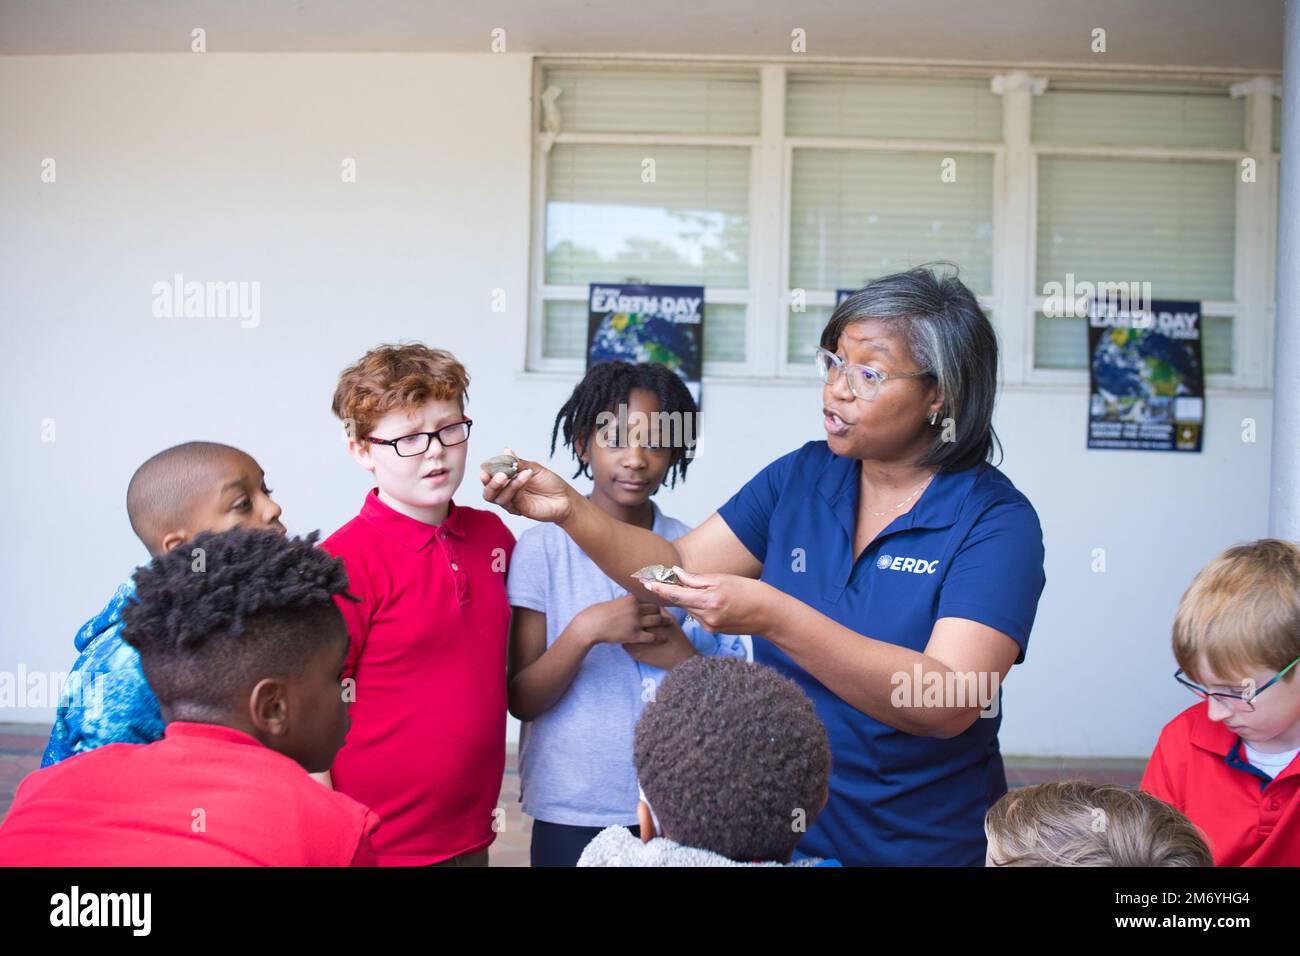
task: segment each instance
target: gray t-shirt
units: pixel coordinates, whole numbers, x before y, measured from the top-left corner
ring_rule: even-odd
[[[519,757],[522,810],[532,818],[558,824],[597,827],[637,824],[638,785],[633,764],[632,742],[635,723],[667,671],[637,662],[618,643],[593,645],[564,695],[544,715],[522,724]],[[611,581],[560,527],[545,522],[529,529],[519,537],[510,562],[507,587],[509,604],[545,613],[548,649],[578,613],[591,605],[620,598],[630,592]],[[713,635],[692,620],[682,628],[700,653],[753,659],[749,637]],[[663,515],[654,503],[654,532],[671,541],[691,530],[684,523]],[[680,623],[686,612],[668,607]]]

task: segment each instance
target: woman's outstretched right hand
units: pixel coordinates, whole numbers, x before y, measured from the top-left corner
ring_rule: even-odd
[[[547,522],[562,522],[572,514],[574,489],[555,473],[537,463],[516,457],[519,462],[519,470],[513,478],[507,480],[504,473],[490,477],[480,469],[480,479],[484,487],[483,500],[497,504],[509,513]],[[513,452],[507,448],[504,452],[513,456]]]

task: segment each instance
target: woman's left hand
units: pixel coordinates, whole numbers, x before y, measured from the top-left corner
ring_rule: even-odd
[[[642,581],[647,590],[673,605],[686,611],[710,632],[742,635],[762,634],[770,630],[771,612],[782,596],[777,590],[762,581],[737,575],[694,573],[675,567],[674,571],[683,584],[678,586],[656,581]]]

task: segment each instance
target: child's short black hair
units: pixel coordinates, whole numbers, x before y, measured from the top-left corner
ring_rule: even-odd
[[[681,377],[661,363],[630,363],[623,361],[606,361],[591,367],[556,416],[551,439],[551,454],[555,452],[557,434],[562,433],[564,445],[572,450],[578,466],[572,477],[591,477],[588,466],[579,458],[577,444],[589,444],[598,427],[598,417],[603,412],[617,413],[618,406],[628,404],[630,393],[637,388],[656,394],[661,411],[684,422],[688,415],[694,417],[697,411],[695,400]],[[668,486],[673,487],[679,478],[683,480],[691,459],[682,443],[677,442],[667,476]]]
[[[187,525],[187,515],[198,495],[212,493],[212,466],[216,463],[247,454],[231,446],[207,441],[190,441],[163,450],[152,456],[137,468],[129,482],[127,492],[127,511],[131,527],[153,556],[162,551],[162,538],[165,533]]]
[[[785,861],[821,810],[829,778],[831,754],[825,729],[804,691],[771,668],[733,658],[696,657],[675,667],[665,678],[635,727],[634,761],[641,788],[667,834],[677,843],[712,851],[736,861]]]
[[[159,701],[220,713],[226,711],[236,693],[261,677],[295,677],[344,626],[333,596],[348,595],[344,563],[314,545],[320,533],[289,539],[272,530],[240,528],[217,533],[203,531],[184,546],[158,556],[135,573],[135,597],[123,608],[123,639],[139,651],[145,676]]]

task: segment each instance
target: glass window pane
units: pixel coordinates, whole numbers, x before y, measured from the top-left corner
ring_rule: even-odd
[[[564,358],[585,360],[588,324],[588,304],[584,301],[547,300],[543,305],[542,329],[543,339],[542,355],[546,358]],[[722,304],[706,303],[704,327],[704,362],[745,362],[747,306],[741,304]]]
[[[1226,89],[1209,91],[1149,90],[1119,90],[1052,83],[1046,92],[1032,99],[1032,140],[1064,144],[1242,148],[1245,141],[1245,98],[1232,98]]]
[[[821,334],[831,316],[833,309],[828,306],[809,306],[802,312],[791,310],[789,314],[789,322],[790,328],[787,349],[787,362],[794,364],[807,364],[811,373],[814,349],[819,345]]]
[[[809,307],[803,312],[798,312],[792,309],[789,314],[790,331],[787,347],[787,362],[796,365],[806,365],[811,370],[814,362],[813,355],[815,349],[820,343],[821,333],[830,319],[833,309],[828,306]],[[993,310],[985,308],[983,313],[993,322]]]
[[[1207,374],[1232,374],[1234,369],[1233,330],[1233,321],[1232,317],[1206,316],[1203,320],[1203,339],[1202,344],[1203,360]]]
[[[542,355],[546,358],[585,358],[588,322],[588,304],[584,301],[546,301],[543,305],[543,338]]]
[[[556,68],[544,71],[543,90],[554,86],[561,91],[555,102],[563,132],[753,134],[759,131],[760,111],[759,77],[755,72],[634,71]]]
[[[1034,367],[1046,369],[1071,369],[1088,370],[1086,319],[1079,317],[1048,317],[1041,313],[1035,313]],[[1204,316],[1203,321],[1202,357],[1207,374],[1231,374],[1233,370],[1233,355],[1232,340],[1233,318],[1223,316]]]
[[[1041,295],[1047,282],[1066,284],[1071,273],[1075,282],[1151,282],[1154,298],[1213,300],[1234,299],[1235,171],[1234,163],[1150,161],[1043,157],[1038,167],[1037,283]]]
[[[749,181],[750,151],[746,148],[558,144],[548,158],[545,281],[549,284],[580,284],[637,280],[652,283],[698,284],[720,288],[746,288],[749,233]]]
[[[747,307],[741,304],[718,304],[706,302],[704,308],[704,344],[703,357],[705,362],[744,362],[746,358],[746,329]]]
[[[791,206],[791,287],[829,291],[838,288],[859,288],[871,279],[929,261],[946,260],[956,263],[963,281],[976,293],[992,292],[993,157],[984,154],[888,153],[823,149],[797,149],[794,154]],[[955,181],[942,181],[943,161],[955,159]]]
[[[836,136],[870,138],[970,140],[990,141],[1001,139],[1001,97],[993,94],[988,80],[892,78],[888,77],[843,77],[791,74],[786,85],[786,129],[789,136]]]
[[[1075,369],[1086,370],[1088,366],[1086,319],[1078,317],[1048,317],[1041,313],[1035,313],[1034,355],[1035,367],[1047,369]]]

